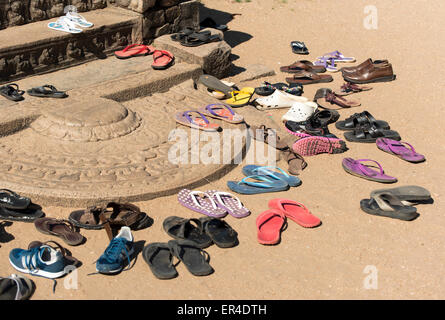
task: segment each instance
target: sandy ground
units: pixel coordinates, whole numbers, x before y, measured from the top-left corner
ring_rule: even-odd
[[[374,144],[348,143],[349,151],[343,154],[307,157],[308,167],[301,176],[304,185],[279,194],[241,196],[242,201],[253,212],[250,217],[239,220],[230,217],[226,220],[239,232],[240,245],[232,249],[208,248],[215,273],[208,277],[198,278],[191,275],[182,264],[178,266],[179,278],[163,281],[156,279],[140,256],[132,269],[116,276],[86,275],[95,271],[94,263],[109,243],[104,231],[80,231],[88,239],[85,245],[69,249],[84,263],[78,271],[78,289],[66,289],[62,278],[54,295],[51,291],[52,281],[33,277],[37,287],[34,299],[439,299],[445,298],[445,283],[442,272],[444,262],[445,228],[443,199],[445,174],[441,167],[445,160],[441,129],[444,124],[443,94],[444,77],[436,66],[444,65],[443,20],[445,5],[441,0],[406,0],[399,2],[376,0],[372,3],[378,10],[378,30],[368,30],[363,27],[365,1],[292,0],[285,3],[275,0],[253,0],[247,4],[223,0],[204,0],[205,6],[219,11],[215,17],[218,22],[228,24],[231,31],[225,37],[233,47],[233,54],[239,57],[234,63],[241,68],[251,64],[260,63],[275,69],[277,73],[270,81],[283,81],[285,76],[279,72],[279,67],[304,58],[312,59],[326,52],[338,50],[360,62],[370,57],[377,59],[388,58],[393,65],[397,78],[395,82],[372,85],[374,90],[352,96],[361,100],[363,106],[349,110],[340,110],[342,119],[355,112],[367,110],[380,119],[384,119],[420,152],[426,155],[428,162],[413,165],[378,150]],[[367,215],[360,210],[358,202],[383,185],[347,175],[342,169],[341,161],[345,156],[356,158],[371,158],[381,162],[387,173],[399,178],[398,186],[413,184],[425,187],[431,191],[436,203],[419,207],[420,217],[411,223]],[[303,229],[291,220],[279,246],[268,247],[259,245],[256,240],[255,217],[267,208],[268,200],[276,197],[290,198],[303,203],[324,222],[317,229]],[[201,217],[182,207],[173,195],[137,204],[154,219],[153,227],[133,233],[136,241],[155,242],[170,240],[162,229],[162,222],[166,216]],[[14,223],[5,230],[14,235],[15,240],[0,245],[0,264],[3,276],[14,272],[8,261],[8,253],[14,247],[26,247],[31,240],[46,240],[50,239],[37,232],[32,224]],[[242,179],[241,165],[222,179],[202,188],[227,190],[226,181]],[[366,266],[374,266],[378,272],[378,289],[364,289]],[[305,41],[311,53],[308,57],[292,54],[289,44],[293,40]],[[72,208],[44,207],[48,216],[67,217]],[[264,113],[267,121],[278,124],[283,110]],[[335,89],[342,84],[341,74],[334,74],[335,81],[323,86]],[[320,85],[305,86],[305,96],[311,99]],[[245,85],[259,85],[264,78]],[[242,110],[249,120],[249,106]],[[236,14],[230,22],[227,13]],[[334,127],[331,132],[341,135]]]

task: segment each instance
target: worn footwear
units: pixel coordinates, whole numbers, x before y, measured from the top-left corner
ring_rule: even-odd
[[[290,44],[293,53],[297,54],[301,54],[305,55],[309,54],[309,51],[304,42],[300,41],[292,41]]]
[[[142,255],[144,260],[148,265],[153,274],[159,279],[172,279],[178,276],[177,270],[173,264],[173,255],[167,243],[151,243],[143,248]]]
[[[201,248],[205,248],[209,246],[213,243],[211,238],[205,233],[204,227],[201,220],[193,218],[187,219],[175,216],[170,216],[165,219],[163,223],[163,228],[166,233],[173,238],[179,240],[187,240],[193,242],[197,247]]]
[[[310,136],[299,139],[295,142],[292,147],[293,151],[303,156],[311,156],[323,153],[335,154],[342,153],[348,150],[344,141],[340,139],[336,138],[332,138],[317,136]]]
[[[131,256],[134,251],[134,240],[133,236],[129,227],[122,227],[119,233],[116,237],[112,239],[105,251],[97,261],[96,264],[96,268],[97,272],[104,274],[115,274],[121,272],[126,264],[130,268]]]
[[[348,100],[338,95],[330,89],[326,88],[318,89],[314,97],[314,102],[316,102],[318,106],[323,107],[321,108],[327,109],[331,108],[333,105],[337,105],[343,108],[347,108],[360,106],[361,104],[360,102],[353,100]]]
[[[354,130],[363,126],[374,126],[386,130],[390,129],[389,124],[385,121],[381,120],[377,120],[367,111],[362,111],[364,112],[354,114],[344,120],[337,122],[335,125],[337,129],[347,131]]]
[[[366,67],[355,73],[349,74],[344,73],[343,76],[345,81],[357,84],[362,84],[378,82],[385,82],[394,80],[396,77],[393,72],[392,64],[381,65],[377,65],[373,64]]]
[[[264,110],[282,108],[287,108],[292,106],[296,102],[300,103],[304,103],[308,101],[308,99],[304,97],[292,95],[279,90],[275,90],[273,94],[268,96],[255,99],[256,107],[259,110]]]
[[[307,228],[313,228],[318,226],[321,224],[321,220],[317,217],[312,214],[307,207],[300,203],[292,200],[286,199],[277,198],[269,201],[268,205],[270,209],[275,209],[280,211],[288,218],[292,220],[301,226]]]
[[[0,300],[28,300],[34,291],[35,286],[32,280],[22,276],[16,274],[12,274],[12,275],[6,278],[0,277]]]
[[[400,142],[395,140],[384,138],[379,138],[376,140],[376,144],[379,149],[383,151],[396,156],[403,160],[413,163],[417,163],[425,161],[425,156],[421,154],[417,153],[412,145],[406,142],[400,141]]]
[[[331,75],[321,75],[316,73],[305,71],[304,70],[294,74],[294,76],[290,78],[286,78],[287,83],[294,83],[304,85],[319,83],[333,82],[333,79]]]
[[[360,206],[363,211],[369,214],[374,215],[393,218],[406,221],[410,221],[416,219],[419,215],[416,208],[411,206],[407,206],[402,203],[399,198],[389,193],[381,193],[371,196],[371,199],[364,199],[360,201]]]
[[[205,232],[219,248],[230,248],[236,246],[238,243],[238,233],[226,222],[222,220],[208,217],[199,218],[203,224]]]
[[[251,126],[249,130],[251,130],[251,134],[252,136],[255,140],[263,142],[267,144],[273,144],[274,147],[279,150],[285,150],[289,148],[287,144],[283,141],[277,133],[275,129],[269,128],[268,128],[264,125],[260,125],[259,127],[255,126]]]
[[[386,193],[392,194],[402,201],[403,204],[407,205],[412,203],[421,202],[427,202],[432,200],[431,193],[426,189],[422,187],[414,185],[406,185],[408,186],[395,187],[397,188],[381,189],[375,190],[371,192],[371,197],[374,197],[376,195]]]
[[[67,220],[62,220],[51,218],[40,218],[36,220],[35,219],[34,224],[37,230],[44,234],[57,236],[61,238],[69,245],[75,246],[80,244],[84,241],[84,237],[79,233],[75,230],[75,226],[71,222]]]
[[[339,89],[340,90],[335,91],[336,94],[340,96],[344,96],[359,92],[372,90],[372,87],[361,85],[354,84],[349,82],[345,82]]]
[[[376,161],[369,159],[363,159],[355,160],[351,158],[345,158],[342,162],[342,166],[345,171],[350,174],[359,177],[372,181],[384,183],[393,183],[397,182],[397,178],[384,174],[383,167]],[[364,166],[363,162],[371,162],[375,163],[379,167],[379,171],[374,170],[368,166]]]
[[[279,243],[281,239],[281,231],[282,231],[286,221],[286,217],[284,215],[280,210],[274,209],[270,209],[258,215],[256,220],[257,234],[257,239],[260,244],[267,245],[275,245]]]
[[[23,95],[26,92],[22,90],[19,90],[19,86],[17,84],[13,83],[8,85],[2,86],[0,88],[0,95],[10,100],[15,102],[24,100]]]
[[[18,221],[25,222],[33,222],[40,217],[44,216],[44,212],[41,210],[42,208],[36,204],[30,203],[27,208],[23,209],[10,209],[0,206],[0,220]]]
[[[388,64],[388,60],[374,60],[374,61],[370,58],[368,59],[362,63],[356,66],[346,67],[341,68],[341,70],[344,75],[347,74],[358,73],[362,71],[363,69],[367,68],[373,64],[379,66]]]
[[[281,120],[284,121],[288,121],[301,122],[305,121],[311,117],[316,111],[318,107],[318,105],[314,102],[308,101],[303,103],[297,102],[293,103],[290,109],[282,116]]]
[[[318,65],[314,65],[311,61],[305,60],[299,60],[301,61],[297,61],[290,65],[280,67],[280,71],[282,72],[291,73],[297,73],[303,70],[306,71],[317,73],[322,73],[326,71],[326,67]]]
[[[173,255],[179,259],[185,265],[189,272],[196,276],[206,276],[212,274],[214,270],[209,263],[210,258],[207,252],[195,246],[193,242],[185,240],[171,240],[167,243]]]
[[[37,97],[50,98],[65,98],[69,96],[63,91],[59,91],[56,87],[47,84],[45,85],[27,90],[28,95]]]
[[[402,140],[398,132],[391,130],[386,130],[382,128],[377,126],[373,122],[373,124],[366,125],[355,128],[354,131],[349,131],[344,133],[344,137],[351,142],[372,143],[376,141],[379,137],[387,138],[399,141]]]
[[[11,190],[7,189],[0,189],[0,206],[5,208],[12,209],[26,209],[29,205],[31,201],[29,198],[20,195]]]

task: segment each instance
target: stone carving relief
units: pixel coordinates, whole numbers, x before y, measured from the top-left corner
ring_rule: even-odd
[[[43,20],[47,19],[47,14],[45,10],[45,4],[44,0],[30,0],[29,10],[30,16],[30,22],[40,21]]]
[[[66,0],[48,0],[49,4],[49,7],[47,11],[48,18],[60,17],[60,16],[64,15],[64,9],[67,4],[65,1]]]
[[[9,5],[9,9],[7,13],[8,26],[13,26],[22,25],[27,22],[25,18],[26,16],[27,11],[24,3],[18,0],[10,0]]]

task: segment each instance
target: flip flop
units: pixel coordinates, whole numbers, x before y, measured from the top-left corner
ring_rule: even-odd
[[[235,246],[239,243],[238,239],[238,235],[236,231],[226,222],[222,220],[213,218],[204,217],[200,219],[203,224],[205,232],[219,248],[231,248]]]
[[[207,91],[209,95],[219,100],[223,100],[228,98],[228,96],[223,92],[216,90],[214,90],[207,88]],[[230,89],[232,90],[239,90],[235,87],[235,83],[222,80],[221,82],[226,85],[232,88]]]
[[[306,55],[309,54],[309,51],[304,42],[298,41],[291,41],[290,45],[293,53],[298,54]]]
[[[397,182],[397,178],[389,176],[385,174],[382,166],[376,161],[369,159],[363,159],[355,160],[351,158],[343,158],[342,165],[345,171],[350,174],[359,177],[372,181],[384,183],[393,183]],[[376,163],[380,170],[379,172],[368,167],[362,164],[362,162],[371,162]]]
[[[223,32],[227,31],[228,30],[228,26],[227,25],[217,24],[212,18],[208,17],[201,21],[200,23],[200,27],[203,28],[211,28],[219,30]]]
[[[412,145],[406,142],[400,141],[400,142],[395,140],[384,138],[377,138],[376,143],[378,149],[396,156],[406,161],[413,163],[419,163],[425,161],[425,156],[421,154],[417,153]]]
[[[186,27],[177,33],[171,35],[171,40],[178,42],[182,40],[184,37],[192,34],[195,32],[196,32],[193,28],[187,27]],[[201,33],[209,34],[210,36],[211,32],[208,30],[204,31],[201,31]]]
[[[354,84],[349,82],[345,82],[339,89],[340,90],[334,91],[338,94],[336,95],[344,96],[359,92],[372,90],[372,87],[362,85]]]
[[[206,106],[206,107],[199,110],[201,113],[210,117],[214,118],[234,124],[238,124],[244,122],[244,118],[240,115],[235,113],[230,107],[224,104],[211,104]]]
[[[255,88],[249,87],[245,87],[238,91],[234,90],[230,91],[231,98],[225,100],[226,104],[227,104],[233,107],[240,107],[244,106],[248,104],[255,91]]]
[[[210,258],[207,252],[195,246],[194,243],[186,240],[171,240],[167,243],[173,255],[179,259],[185,265],[189,272],[196,276],[206,276],[212,274],[214,270],[209,263]]]
[[[318,59],[329,58],[333,58],[335,63],[352,63],[356,61],[355,57],[347,57],[345,56],[340,52],[336,50],[332,52],[324,54],[323,56],[316,58]]]
[[[402,140],[398,132],[391,130],[386,130],[376,126],[373,122],[369,125],[365,125],[354,129],[354,131],[349,131],[344,133],[344,137],[349,141],[352,142],[371,143],[375,143],[376,139],[381,137],[388,138],[399,141]]]
[[[284,181],[288,183],[290,187],[296,187],[301,185],[302,181],[297,177],[289,175],[279,167],[271,166],[245,165],[242,170],[243,174],[247,176],[251,176],[255,175],[266,176],[276,180],[280,180]]]
[[[205,248],[209,246],[213,243],[212,239],[205,233],[204,227],[201,220],[192,218],[191,219],[187,219],[175,216],[170,216],[165,219],[163,223],[163,228],[166,233],[173,238],[179,240],[187,240],[192,242],[196,246],[200,248]]]
[[[268,205],[270,209],[275,209],[280,211],[288,218],[292,220],[303,227],[308,228],[313,228],[318,226],[321,224],[321,220],[310,212],[309,209],[302,204],[292,200],[276,198],[269,201]]]
[[[15,102],[24,100],[23,94],[26,92],[22,90],[19,90],[19,86],[14,83],[6,85],[0,87],[0,95],[10,100]]]
[[[335,63],[334,58],[326,58],[324,57],[320,59],[317,59],[314,63],[313,62],[314,66],[322,67],[327,71],[335,73],[335,72],[339,72],[340,70],[341,69],[337,68]]]
[[[338,95],[330,89],[326,88],[318,89],[314,97],[314,101],[321,107],[325,109],[331,109],[331,106],[335,104],[343,108],[359,107],[362,104],[358,101],[352,100],[348,100]]]
[[[212,75],[201,75],[199,78],[199,82],[201,83],[208,88],[212,90],[221,92],[225,94],[226,96],[230,96],[232,94],[230,94],[233,90],[232,86],[230,86],[226,84]]]
[[[56,98],[65,98],[69,96],[63,91],[58,91],[54,86],[45,84],[47,85],[45,85],[27,90],[27,93],[31,96],[39,97]]]
[[[43,208],[35,204],[31,203],[24,209],[10,209],[0,206],[0,220],[16,221],[27,222],[33,222],[44,215],[44,213],[41,209]]]
[[[258,216],[256,220],[257,232],[257,238],[259,243],[265,245],[274,245],[279,243],[281,239],[281,232],[285,223],[285,218],[284,214],[280,211],[275,209],[271,209],[262,213]]]
[[[32,201],[29,198],[21,196],[13,191],[8,189],[0,189],[0,206],[5,208],[12,209],[26,209]]]
[[[144,56],[149,55],[154,53],[155,49],[154,47],[141,44],[131,44],[133,45],[129,45],[122,50],[116,51],[114,53],[115,56],[120,59],[126,59],[134,57]]]
[[[151,65],[153,69],[158,70],[164,70],[168,68],[174,64],[175,58],[172,53],[166,50],[155,50],[153,53],[153,64]]]
[[[210,190],[205,193],[209,194],[216,203],[218,207],[224,209],[227,213],[236,218],[241,218],[246,217],[250,215],[250,211],[245,207],[243,205],[239,199],[231,193],[214,190]]]
[[[228,181],[227,186],[233,191],[242,194],[255,194],[275,192],[285,191],[290,188],[289,184],[285,181],[281,180],[273,180],[264,176],[250,176],[243,178],[240,182]],[[248,179],[256,180],[256,182],[248,181]]]
[[[213,132],[220,131],[221,127],[215,123],[210,123],[208,119],[201,112],[193,110],[181,112],[176,115],[175,119],[177,123],[193,128],[198,129],[209,132]],[[198,116],[194,116],[195,113]]]
[[[297,61],[290,65],[280,67],[280,71],[282,72],[291,73],[297,73],[303,70],[311,72],[319,73],[323,73],[327,70],[324,66],[320,65],[316,65],[310,61],[306,60],[299,60],[301,61]]]
[[[35,226],[38,231],[44,234],[57,236],[64,240],[68,245],[75,246],[81,244],[85,238],[79,233],[75,230],[75,226],[68,220],[62,220],[51,218],[40,218],[34,221]]]
[[[293,175],[298,175],[307,167],[307,163],[302,156],[296,153],[289,150],[285,151],[286,155],[286,160],[289,166],[288,168],[288,172]]]
[[[71,22],[80,27],[85,28],[89,28],[93,26],[94,24],[88,21],[82,16],[76,12],[70,11],[69,10],[66,14],[66,16]]]
[[[335,125],[337,129],[345,131],[354,130],[364,126],[375,126],[376,128],[380,128],[384,130],[389,130],[390,128],[388,122],[381,120],[377,120],[367,111],[359,113],[354,113],[353,115],[342,121],[338,121]]]
[[[173,256],[167,243],[151,243],[143,248],[142,255],[144,260],[147,264],[152,272],[157,278],[162,280],[167,279],[172,279],[178,276],[178,272],[173,264]]]
[[[403,186],[394,188],[386,189],[381,189],[375,190],[371,192],[371,198],[379,194],[387,193],[391,194],[399,199],[405,205],[407,205],[416,202],[421,202],[428,201],[432,199],[430,192],[426,189],[422,187],[413,185],[409,185],[407,186]]]
[[[293,77],[287,78],[286,77],[286,81],[289,83],[294,83],[304,85],[319,83],[333,82],[333,79],[331,75],[321,75],[316,73],[305,71],[304,70],[297,73],[295,73]]]
[[[221,218],[226,216],[227,212],[224,208],[218,207],[212,196],[207,193],[200,191],[193,191],[186,189],[182,189],[178,194],[178,201],[184,206],[196,212],[212,217],[217,218]]]
[[[61,16],[56,22],[52,22],[48,23],[48,27],[51,29],[75,34],[80,33],[84,30],[75,27],[77,26],[69,19],[65,16]]]
[[[276,90],[280,90],[286,93],[294,95],[299,96],[303,93],[303,87],[300,85],[296,84],[290,85],[283,83],[278,83],[272,84],[268,82],[263,82],[262,86],[260,87],[255,88],[255,93],[262,96],[269,96],[275,92]]]
[[[33,293],[35,288],[33,281],[25,277],[16,274],[12,274],[12,275],[6,278],[0,277],[0,300],[28,300]]]
[[[198,32],[194,32],[194,33],[187,35],[186,35],[180,40],[180,44],[187,47],[195,47],[203,45],[209,43],[213,42],[222,41],[222,39],[221,35],[217,34],[211,35],[206,33]]]
[[[416,208],[411,206],[405,206],[398,198],[393,195],[389,193],[380,193],[376,195],[371,197],[371,199],[364,199],[360,201],[360,206],[363,211],[369,214],[374,215],[409,221],[416,219],[419,215]]]

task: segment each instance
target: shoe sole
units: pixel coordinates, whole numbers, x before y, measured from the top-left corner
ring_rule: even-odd
[[[17,270],[23,273],[39,276],[47,278],[54,279],[59,278],[65,275],[66,273],[67,272],[63,271],[56,273],[52,273],[41,270],[37,270],[37,272],[32,272],[29,270],[20,268],[17,266],[9,259],[10,264]]]
[[[292,147],[293,151],[303,156],[311,156],[323,153],[334,154],[338,154],[347,151],[346,143],[339,139],[330,138],[322,137],[312,136],[303,138],[294,143]]]
[[[396,79],[396,75],[392,75],[394,76],[387,76],[378,78],[371,80],[360,81],[358,80],[353,80],[346,77],[344,77],[345,80],[352,83],[359,84],[364,84],[382,82],[388,82],[392,81]]]

